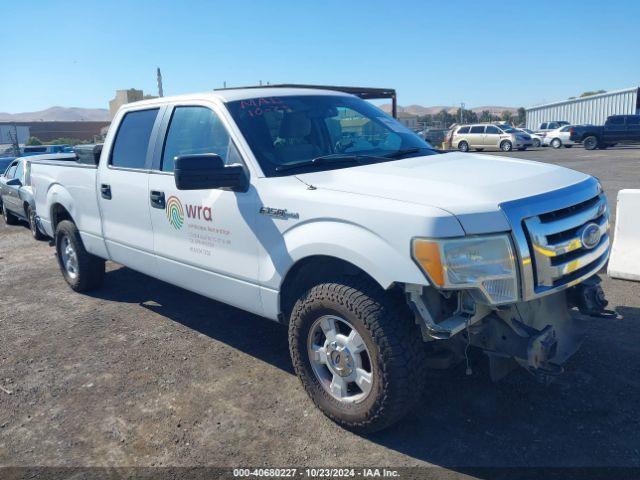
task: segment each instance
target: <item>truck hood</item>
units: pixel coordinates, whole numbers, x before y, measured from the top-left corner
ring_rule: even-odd
[[[585,174],[562,167],[544,163],[504,157],[455,152],[445,154],[415,157],[407,159],[320,172],[314,172],[298,175],[304,182],[311,184],[317,188],[385,198],[440,208],[456,216],[468,234],[475,234],[510,230],[506,215],[500,209],[501,203],[545,193],[574,185],[588,178]]]

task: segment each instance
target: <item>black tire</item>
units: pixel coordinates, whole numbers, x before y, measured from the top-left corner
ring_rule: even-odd
[[[105,260],[88,253],[83,244],[80,235],[76,226],[72,221],[64,220],[57,225],[55,233],[55,240],[56,252],[60,268],[65,279],[69,285],[74,291],[81,292],[89,291],[97,288],[102,284],[105,271]],[[69,272],[63,261],[63,257],[62,246],[65,241],[66,238],[74,250],[76,258],[76,271],[74,275]]]
[[[458,150],[462,152],[468,152],[469,150],[469,146],[467,142],[465,141],[461,141],[458,145]]]
[[[533,142],[533,147],[535,148],[539,148],[541,145],[541,141],[538,139],[534,139]]]
[[[593,150],[599,147],[599,141],[597,137],[593,135],[591,135],[586,137],[583,141],[583,145],[586,150]]]
[[[573,145],[564,145],[564,147],[569,149],[570,147],[571,149]]]
[[[3,205],[2,211],[4,220],[7,225],[17,225],[19,222],[19,218],[12,213]]]
[[[40,230],[37,224],[37,219],[35,211],[31,207],[27,207],[27,216],[31,232],[34,239],[39,241],[47,238]]]
[[[425,350],[420,331],[402,296],[385,292],[376,284],[368,278],[345,276],[332,283],[321,283],[310,288],[294,303],[290,319],[289,332],[290,353],[295,371],[313,402],[325,415],[346,429],[363,433],[381,430],[398,421],[420,401],[424,382]],[[369,353],[372,382],[368,395],[357,404],[338,400],[327,391],[313,369],[308,351],[308,340],[312,327],[317,320],[326,315],[334,315],[345,319],[360,335]]]
[[[513,147],[512,142],[508,140],[504,140],[500,145],[500,150],[505,151],[503,152],[508,152],[512,151]]]
[[[562,147],[562,143],[561,139],[557,138],[554,138],[550,143],[553,148],[558,149]]]
[[[476,152],[480,152],[484,151],[484,148],[476,148],[475,150]]]

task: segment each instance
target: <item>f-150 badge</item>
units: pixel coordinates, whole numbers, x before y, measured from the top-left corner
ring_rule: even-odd
[[[299,219],[299,213],[289,212],[285,209],[274,208],[270,207],[264,207],[264,206],[260,208],[259,213],[265,215],[277,218],[286,219],[292,218],[293,219]]]

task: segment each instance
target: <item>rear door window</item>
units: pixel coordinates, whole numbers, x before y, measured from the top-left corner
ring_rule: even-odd
[[[547,123],[542,123],[540,127],[540,129],[547,129]]]
[[[472,128],[471,126],[470,133],[473,134],[477,134],[484,133],[485,127],[483,126],[473,126]]]
[[[120,124],[114,143],[110,164],[115,167],[138,169],[143,169],[146,163],[146,159],[149,142],[159,108],[146,110],[134,111],[126,113]]]

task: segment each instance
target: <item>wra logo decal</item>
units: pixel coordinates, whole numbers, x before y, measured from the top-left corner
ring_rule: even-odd
[[[177,230],[181,229],[184,223],[184,210],[182,204],[178,198],[174,196],[170,196],[166,203],[166,215],[170,224]]]

